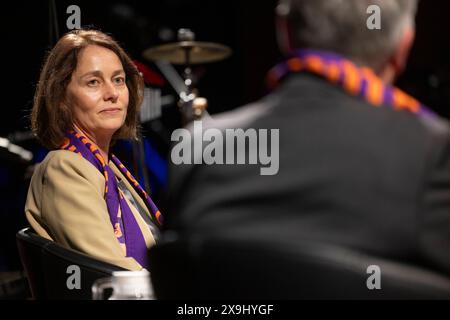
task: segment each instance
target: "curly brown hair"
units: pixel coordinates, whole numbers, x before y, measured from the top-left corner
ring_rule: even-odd
[[[40,74],[40,78],[36,90],[31,115],[31,127],[34,134],[45,147],[51,150],[59,148],[67,131],[73,129],[73,117],[71,109],[63,103],[66,97],[66,90],[73,72],[76,68],[80,51],[90,45],[97,45],[111,50],[118,56],[123,66],[126,77],[126,82],[129,92],[129,102],[126,119],[122,127],[116,131],[112,138],[114,140],[119,138],[128,139],[137,137],[139,109],[143,98],[144,83],[141,75],[131,59],[112,37],[98,30],[86,29],[70,31],[62,37],[48,54]]]

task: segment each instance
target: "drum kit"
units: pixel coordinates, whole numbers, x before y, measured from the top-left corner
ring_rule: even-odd
[[[189,29],[178,29],[178,42],[160,45],[146,49],[143,53],[143,57],[149,60],[157,63],[163,61],[175,65],[180,65],[184,66],[183,78],[184,84],[178,93],[179,97],[178,106],[182,116],[182,120],[184,124],[202,118],[206,113],[206,109],[208,104],[207,99],[199,96],[196,88],[192,70],[193,65],[210,63],[220,61],[230,56],[232,52],[230,48],[221,44],[209,42],[200,42],[195,40],[195,34]]]

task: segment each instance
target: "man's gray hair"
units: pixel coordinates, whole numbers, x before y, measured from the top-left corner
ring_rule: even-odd
[[[299,47],[308,47],[327,50],[342,54],[353,60],[357,63],[369,66],[378,71],[398,46],[404,28],[414,24],[418,0],[285,0],[280,2],[279,9],[286,14],[293,29],[294,46]],[[370,16],[367,10],[370,5],[377,5],[381,10],[381,30],[368,30],[367,21]]]

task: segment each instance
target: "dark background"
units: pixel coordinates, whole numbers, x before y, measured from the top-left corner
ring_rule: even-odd
[[[176,30],[182,27],[191,28],[196,34],[196,40],[222,43],[233,49],[233,55],[227,60],[197,67],[197,71],[203,75],[198,84],[200,94],[208,98],[212,113],[230,109],[258,97],[263,93],[264,77],[265,73],[278,58],[273,27],[273,11],[275,4],[274,0],[254,1],[214,1],[208,0],[185,1],[178,0],[138,1],[57,1],[56,4],[60,36],[68,31],[66,21],[69,16],[66,12],[66,8],[73,3],[81,7],[81,18],[82,26],[93,26],[111,34],[121,43],[134,59],[144,62],[157,71],[156,67],[142,57],[142,50],[162,43],[176,41]],[[49,1],[41,1],[8,3],[2,11],[2,47],[4,64],[2,68],[6,73],[4,89],[4,109],[7,113],[0,119],[0,136],[5,136],[16,130],[24,130],[29,125],[27,117],[32,104],[32,98],[42,62],[46,52],[55,41],[49,38]],[[174,37],[164,41],[159,35],[161,30],[171,30]]]
[[[141,56],[143,49],[167,42],[175,41],[177,29],[183,27],[191,28],[196,34],[197,40],[216,42],[230,46],[234,52],[231,58],[221,62],[200,66],[197,70],[202,76],[198,84],[200,94],[209,99],[211,113],[227,110],[261,97],[264,93],[264,77],[268,69],[281,58],[276,46],[273,14],[276,0],[230,0],[226,1],[210,0],[94,1],[74,1],[56,0],[59,34],[67,32],[66,21],[69,16],[66,12],[68,5],[75,4],[81,7],[81,26],[92,26],[112,34],[134,58],[146,63],[153,69],[158,70]],[[0,118],[0,136],[6,136],[15,131],[26,130],[29,124],[28,116],[36,83],[43,58],[56,39],[49,39],[49,0],[2,2],[1,32],[3,107],[4,112]],[[449,25],[450,3],[445,0],[421,1],[417,21],[417,38],[406,71],[397,84],[447,118],[450,114],[449,72],[450,68],[450,29]],[[160,39],[161,30],[172,31],[173,38]]]
[[[176,32],[179,27],[190,28],[196,33],[197,40],[221,43],[233,48],[233,55],[227,60],[197,67],[196,71],[200,78],[198,85],[199,93],[209,99],[209,112],[215,113],[231,109],[259,98],[265,94],[264,78],[267,72],[281,57],[276,45],[274,26],[274,16],[275,0],[230,0],[226,1],[206,0],[93,1],[57,0],[56,4],[57,22],[60,36],[67,32],[66,21],[69,16],[65,11],[68,6],[74,4],[80,6],[82,26],[91,26],[112,34],[135,59],[139,60],[158,72],[154,65],[142,58],[142,50],[167,42],[176,41]],[[55,36],[51,36],[50,30],[54,30],[55,25],[50,23],[51,17],[49,7],[50,1],[45,0],[31,1],[17,1],[2,2],[0,21],[1,79],[1,100],[0,137],[10,137],[13,133],[29,131],[29,116],[35,87],[44,56],[55,42]],[[417,38],[406,71],[396,84],[445,117],[450,118],[450,2],[445,0],[421,1],[417,18]],[[0,269],[18,267],[17,261],[2,260],[15,251],[14,234],[24,224],[23,209],[27,189],[26,166],[2,162],[0,166],[0,181],[2,232],[0,252]],[[17,143],[33,151],[38,150],[34,140],[27,140]],[[165,92],[175,94],[170,87],[166,85]]]

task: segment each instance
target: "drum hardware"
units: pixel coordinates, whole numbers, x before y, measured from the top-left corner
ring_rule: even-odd
[[[232,52],[229,47],[216,43],[195,41],[195,34],[189,29],[178,29],[178,42],[166,44],[146,49],[143,53],[144,57],[157,63],[163,61],[173,64],[184,66],[183,79],[184,84],[178,84],[175,88],[179,96],[179,100],[178,105],[182,115],[184,125],[194,120],[198,120],[206,113],[206,109],[208,104],[206,98],[198,97],[198,92],[195,88],[195,81],[192,71],[192,65],[215,62],[222,60],[230,56]],[[169,81],[171,84],[176,83],[173,75]]]

